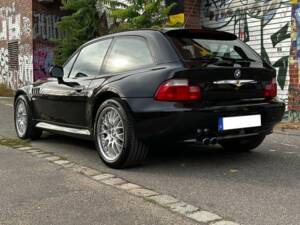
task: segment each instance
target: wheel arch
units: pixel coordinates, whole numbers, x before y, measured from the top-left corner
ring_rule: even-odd
[[[111,90],[107,90],[107,91],[102,92],[97,95],[94,100],[91,109],[91,118],[90,126],[94,132],[94,124],[96,117],[97,111],[100,105],[106,100],[107,100],[111,98],[117,98],[122,99],[129,108],[130,108],[128,104],[124,99],[120,93],[115,92]]]

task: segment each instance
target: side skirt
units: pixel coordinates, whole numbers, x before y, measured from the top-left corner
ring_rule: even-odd
[[[81,129],[73,128],[62,126],[52,124],[44,122],[40,122],[36,124],[36,127],[42,129],[51,131],[55,131],[60,132],[69,133],[77,135],[82,135],[91,136],[91,134],[89,130],[85,129]]]

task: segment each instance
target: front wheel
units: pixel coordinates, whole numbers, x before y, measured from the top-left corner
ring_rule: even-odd
[[[252,150],[256,148],[264,141],[265,137],[265,135],[259,135],[257,136],[245,138],[237,139],[226,140],[220,141],[220,145],[226,150],[240,152],[247,152]]]
[[[105,164],[113,168],[122,168],[136,165],[142,163],[146,157],[148,152],[148,147],[140,140],[138,138],[135,133],[132,115],[127,105],[123,103],[120,99],[116,98],[112,98],[102,103],[97,112],[95,122],[95,141],[98,152],[101,158]]]
[[[42,134],[42,130],[36,128],[34,123],[33,118],[32,112],[29,106],[28,101],[24,95],[19,95],[21,96],[18,96],[15,102],[14,109],[14,119],[15,129],[18,137],[22,139],[28,139],[26,138],[35,139],[39,139]]]

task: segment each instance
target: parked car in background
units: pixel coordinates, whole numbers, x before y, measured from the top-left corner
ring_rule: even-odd
[[[173,30],[141,30],[118,33],[98,38],[83,45],[70,57],[63,67],[53,66],[50,71],[51,78],[41,80],[19,89],[15,97],[15,125],[17,134],[21,139],[30,138],[35,139],[40,137],[43,130],[94,140],[97,149],[102,160],[109,166],[115,168],[122,168],[142,163],[147,156],[149,143],[153,141],[174,142],[184,140],[190,140],[203,144],[220,144],[226,149],[241,151],[248,151],[260,145],[273,128],[282,118],[286,105],[277,99],[276,71],[268,64],[252,49],[232,34],[218,31],[194,29],[175,29]]]

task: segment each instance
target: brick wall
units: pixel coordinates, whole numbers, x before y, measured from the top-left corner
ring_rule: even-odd
[[[31,0],[1,0],[0,3],[0,83],[3,83],[12,88],[15,88],[30,82],[32,82],[32,70],[33,72],[32,63],[32,5]],[[9,64],[8,43],[12,43],[13,42],[18,46],[18,50],[16,55],[13,59],[18,63],[17,67],[10,68]]]
[[[202,0],[184,0],[184,4],[185,22],[185,28],[199,28],[200,26],[200,1]]]

